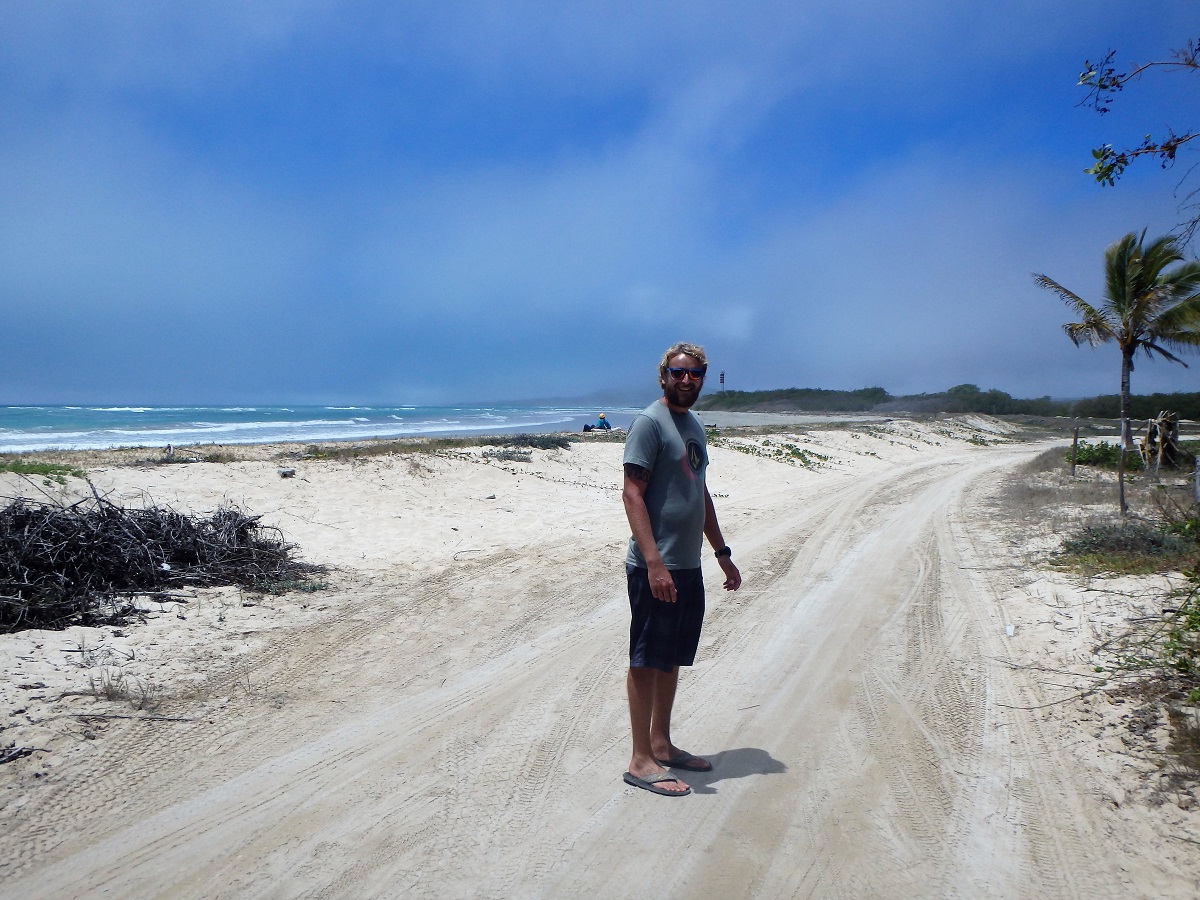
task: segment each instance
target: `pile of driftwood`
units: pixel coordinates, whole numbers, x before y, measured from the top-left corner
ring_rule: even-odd
[[[223,507],[206,519],[155,506],[128,509],[96,495],[71,505],[15,499],[0,511],[0,631],[119,623],[138,613],[134,601],[138,595],[167,600],[172,590],[194,586],[236,585],[260,590],[303,579],[324,569],[295,560],[288,555],[296,546],[284,542],[278,530],[260,525],[258,516],[250,516],[234,506]]]

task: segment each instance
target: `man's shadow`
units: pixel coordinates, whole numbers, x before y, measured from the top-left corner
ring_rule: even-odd
[[[738,748],[710,754],[703,754],[703,757],[713,764],[713,770],[706,772],[698,772],[678,770],[696,793],[718,793],[713,786],[720,781],[747,777],[753,775],[781,774],[787,771],[787,766],[782,762],[773,758],[767,751],[757,748]]]

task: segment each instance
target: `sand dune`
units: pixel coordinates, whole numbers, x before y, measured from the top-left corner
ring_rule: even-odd
[[[675,740],[715,761],[714,772],[688,777],[696,792],[684,799],[657,798],[621,782],[629,750],[623,684],[627,614],[621,554],[627,532],[618,494],[621,444],[599,441],[535,453],[531,463],[486,461],[477,450],[344,461],[298,461],[296,478],[281,479],[271,461],[93,470],[95,484],[114,497],[204,511],[231,499],[281,528],[310,561],[332,565],[328,591],[259,598],[230,589],[200,592],[188,605],[157,607],[147,625],[0,636],[6,669],[0,741],[43,750],[1,767],[0,897],[172,896],[1007,897],[1194,897],[1200,872],[1189,845],[1163,846],[1155,809],[1114,801],[1112,766],[1073,747],[1087,738],[1070,709],[1040,710],[1048,691],[1028,659],[1086,660],[1087,634],[1057,634],[1053,648],[1036,625],[1045,615],[1044,577],[1016,564],[991,504],[998,478],[1045,447],[1008,440],[1005,425],[979,418],[924,424],[894,420],[766,435],[726,429],[713,442],[710,487],[746,583],[736,595],[719,591],[715,561],[699,663],[682,677]],[[119,669],[134,701],[98,699],[88,687]],[[1175,826],[1199,832],[1196,811],[1174,810]],[[0,494],[24,489],[10,478]]]

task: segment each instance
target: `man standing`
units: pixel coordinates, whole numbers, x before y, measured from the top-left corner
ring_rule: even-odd
[[[628,587],[631,608],[630,667],[626,678],[634,749],[625,782],[663,796],[684,796],[692,789],[665,767],[690,771],[711,771],[711,763],[684,751],[672,742],[669,724],[681,666],[692,666],[698,644],[704,609],[704,591],[700,568],[703,540],[706,536],[726,577],[723,588],[737,591],[742,578],[724,541],[705,479],[708,460],[703,423],[689,410],[699,396],[708,365],[703,347],[679,342],[666,351],[658,368],[663,397],[640,413],[631,426],[625,443],[623,501],[632,534],[626,560]]]

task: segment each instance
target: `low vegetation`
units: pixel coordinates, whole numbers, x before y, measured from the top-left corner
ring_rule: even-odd
[[[483,453],[483,458],[501,461],[520,462],[532,462],[532,451],[513,448],[501,448],[499,449],[486,449]]]
[[[260,582],[256,589],[260,593],[278,596],[289,593],[314,593],[330,589],[330,584],[326,581],[307,575],[303,577],[284,577],[274,580]]]
[[[67,477],[86,478],[86,472],[76,467],[68,465],[51,463],[26,461],[20,458],[0,458],[0,472],[8,472],[21,475],[41,477],[46,483],[53,481],[65,486]]]
[[[539,449],[545,450],[568,449],[577,438],[573,435],[557,434],[535,434],[519,433],[508,435],[412,439],[388,441],[374,441],[349,445],[333,443],[327,444],[309,444],[302,452],[286,451],[279,458],[328,459],[349,459],[455,450],[481,446],[504,448]]]
[[[1115,470],[1119,467],[1121,451],[1119,443],[1110,443],[1106,441],[1099,441],[1095,443],[1080,441],[1076,448],[1066,450],[1065,461],[1070,464],[1072,460],[1078,465],[1087,465],[1101,467]],[[1141,469],[1141,458],[1135,454],[1126,454],[1126,470]]]
[[[1092,466],[1114,470],[1118,468],[1120,460],[1120,444],[1116,442],[1112,443],[1102,440],[1092,443],[1082,439],[1074,451],[1074,461],[1079,466]],[[1196,452],[1200,447],[1200,442],[1192,441],[1185,441],[1180,443],[1182,455],[1181,465],[1185,467],[1195,466]],[[1136,471],[1144,468],[1144,464],[1139,454],[1134,451],[1126,455],[1126,471]],[[1064,458],[1068,464],[1072,462],[1073,450],[1069,448],[1065,451]]]
[[[1053,566],[1091,579],[1173,572],[1179,588],[1129,600],[1125,626],[1102,637],[1094,650],[1096,683],[1093,687],[1136,702],[1140,708],[1130,720],[1142,729],[1165,720],[1171,736],[1162,756],[1171,776],[1193,784],[1200,776],[1200,511],[1194,502],[1188,471],[1167,471],[1162,482],[1141,473],[1130,483],[1131,516],[1119,516],[1112,505],[1116,477],[1103,457],[1098,465],[1081,466],[1078,475],[1070,477],[1068,461],[1058,449],[1042,454],[1006,487],[1006,506],[1029,529],[1041,528],[1058,536],[1058,545],[1045,560]]]
[[[710,435],[709,442],[710,446],[728,449],[745,454],[810,469],[817,469],[829,464],[830,457],[790,441],[766,437],[753,440],[743,439],[733,440]]]
[[[1059,565],[1067,565],[1089,573],[1140,574],[1179,569],[1191,563],[1198,556],[1196,543],[1171,533],[1163,527],[1135,521],[1119,521],[1086,525],[1062,541],[1062,550],[1054,559]]]
[[[572,441],[572,437],[562,434],[536,434],[522,433],[503,437],[489,439],[487,443],[496,444],[503,447],[526,448],[547,450],[558,449],[569,449]]]
[[[1200,571],[1189,569],[1182,587],[1161,599],[1161,614],[1134,621],[1129,628],[1099,646],[1096,653],[1103,663],[1096,668],[1117,691],[1137,699],[1143,706],[1143,719],[1153,721],[1163,713],[1169,728],[1167,759],[1175,764],[1174,778],[1193,782],[1200,779]]]

